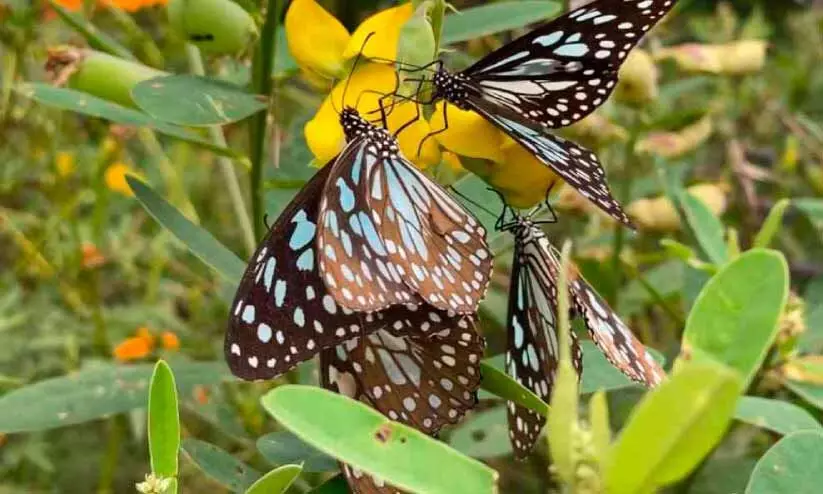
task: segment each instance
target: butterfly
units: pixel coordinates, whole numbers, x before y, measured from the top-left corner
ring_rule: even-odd
[[[508,327],[507,351],[505,355],[505,371],[514,379],[532,391],[545,402],[549,402],[559,361],[559,342],[557,332],[557,281],[561,267],[559,253],[539,226],[541,222],[533,221],[531,215],[523,216],[515,214],[513,220],[505,223],[500,219],[498,223],[499,230],[512,232],[515,240],[507,319]],[[664,378],[664,371],[616,314],[579,273],[576,267],[569,268],[568,290],[572,314],[581,317],[591,337],[610,363],[631,379],[647,386],[655,386]],[[528,456],[545,422],[545,416],[508,401],[509,434],[516,458]],[[579,377],[582,372],[582,353],[575,336],[571,331],[572,360]]]
[[[413,334],[418,335],[434,334],[450,328],[456,313],[437,309],[428,305],[412,304],[398,305],[382,312],[358,313],[338,303],[327,288],[319,271],[316,241],[322,230],[319,223],[321,195],[335,169],[328,165],[317,172],[284,210],[253,255],[239,286],[231,308],[224,344],[224,352],[229,366],[234,375],[247,380],[270,379],[288,371],[298,363],[311,358],[323,349],[339,345],[348,340],[382,329],[397,335]]]
[[[438,67],[432,78],[433,90],[431,102],[441,99],[460,108],[478,113],[520,144],[598,207],[617,220],[631,227],[631,221],[610,192],[603,167],[592,152],[565,139],[549,134],[547,130],[567,126],[583,118],[604,103],[616,85],[619,69],[629,52],[640,40],[644,34],[674,6],[676,0],[596,0],[587,5],[569,12],[498,49],[461,72],[449,73],[438,60]],[[446,104],[442,114],[447,125]]]
[[[447,320],[444,329],[432,334],[410,334],[398,337],[383,329],[351,340],[335,347],[320,352],[320,377],[322,386],[368,404],[388,417],[416,428],[429,435],[435,435],[443,425],[455,423],[477,403],[476,392],[480,383],[479,363],[484,347],[483,339],[475,329],[475,316],[444,315]],[[401,491],[379,479],[342,462],[341,468],[353,492],[362,494],[373,493],[389,494]],[[396,308],[386,310],[386,319],[391,319]]]

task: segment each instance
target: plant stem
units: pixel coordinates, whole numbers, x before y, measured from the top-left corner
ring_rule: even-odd
[[[272,74],[275,58],[277,29],[280,15],[283,5],[283,0],[267,0],[265,11],[265,19],[261,32],[260,43],[255,55],[252,70],[252,91],[256,94],[270,97],[272,90]],[[249,131],[251,168],[250,182],[251,186],[253,227],[257,238],[261,238],[263,234],[263,205],[264,201],[263,178],[263,163],[265,156],[265,144],[269,119],[274,104],[270,100],[269,109],[266,113],[259,113],[251,118]]]
[[[252,223],[245,204],[239,182],[231,160],[223,156],[217,156],[216,158],[227,185],[230,199],[243,234],[244,244],[249,255],[255,250],[256,238]],[[204,76],[205,70],[201,54],[198,48],[191,44],[187,44],[186,49],[188,61],[191,70],[195,75]],[[209,126],[209,135],[212,142],[221,147],[228,147],[222,128],[218,126]]]
[[[631,118],[630,122],[630,136],[625,146],[622,163],[623,170],[623,179],[620,185],[622,185],[618,194],[620,203],[624,205],[628,203],[631,195],[633,177],[631,161],[634,156],[634,151],[638,137],[638,131],[637,126],[639,122],[637,118]],[[616,307],[618,302],[618,295],[620,291],[620,287],[624,279],[621,275],[621,256],[625,241],[625,233],[623,225],[618,224],[614,237],[612,263],[612,269],[614,277],[613,288],[611,295],[608,299],[612,307]]]

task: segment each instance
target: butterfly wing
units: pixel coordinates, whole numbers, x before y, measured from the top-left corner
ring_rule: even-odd
[[[567,183],[605,212],[618,221],[633,228],[632,223],[617,200],[612,195],[607,182],[605,171],[594,153],[565,139],[549,134],[515,113],[503,107],[496,107],[493,103],[471,95],[467,100],[468,106],[491,122],[532,153],[536,158],[555,172]]]
[[[546,259],[538,245],[533,241],[516,241],[509,300],[508,319],[509,323],[506,362],[507,374],[533,392],[547,404],[550,400],[559,360],[559,342],[557,332],[557,289],[551,278]],[[508,401],[508,418],[510,439],[516,458],[524,458],[529,455],[546,420],[545,416]],[[582,353],[572,331],[572,349],[573,363],[579,375],[582,371]]]
[[[352,310],[368,312],[378,311],[395,304],[420,303],[416,293],[404,282],[400,266],[396,265],[390,255],[385,241],[380,234],[380,213],[370,208],[367,197],[371,192],[367,176],[382,165],[383,158],[368,137],[360,136],[350,143],[340,157],[336,160],[322,195],[318,240],[319,261],[323,278],[328,289],[337,302]]]
[[[374,168],[369,176],[370,192],[367,200],[372,211],[376,212],[380,231],[390,256],[408,285],[414,289],[424,301],[440,309],[465,314],[474,313],[487,288],[493,259],[485,241],[485,230],[471,213],[467,211],[440,186],[425,175],[401,155],[397,154],[385,160],[382,166]]]
[[[619,69],[629,52],[640,40],[675,4],[676,0],[597,0],[557,18],[493,52],[461,73],[475,83],[481,97],[490,104],[503,107],[546,128],[556,128],[569,125],[585,117],[605,101],[616,86]]]
[[[331,166],[326,166],[318,172],[285,209],[270,230],[250,262],[238,288],[231,310],[224,346],[225,355],[231,371],[237,376],[246,380],[269,379],[284,373],[300,362],[311,358],[321,349],[339,344],[353,337],[378,328],[382,324],[380,315],[357,314],[337,304],[320,278],[316,261],[315,242],[320,194],[328,178]]]
[[[484,346],[482,337],[476,332],[473,318],[454,316],[449,319],[449,327],[431,335],[396,336],[387,331],[381,330],[321,352],[320,361],[321,382],[324,387],[364,402],[391,418],[433,435],[445,424],[457,422],[476,402],[476,392],[480,383],[479,362]],[[340,464],[353,492],[366,494],[402,492],[395,488],[349,465]],[[385,321],[408,319],[403,307],[394,307],[385,312]]]

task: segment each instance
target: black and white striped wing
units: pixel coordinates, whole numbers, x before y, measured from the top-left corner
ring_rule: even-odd
[[[557,289],[551,275],[547,260],[539,245],[534,240],[516,243],[509,298],[508,321],[508,341],[506,357],[506,370],[511,377],[533,392],[547,404],[550,400],[559,360],[559,342],[557,332]],[[510,439],[516,458],[524,458],[529,455],[547,418],[527,408],[507,402]],[[579,375],[582,371],[582,354],[575,336],[571,332],[573,363]]]
[[[481,97],[494,106],[505,108],[546,128],[557,128],[569,125],[581,119],[603,104],[616,86],[619,69],[629,53],[641,39],[675,4],[677,0],[597,0],[555,19],[491,53],[461,73],[476,85]]]
[[[620,204],[613,196],[608,186],[605,171],[594,153],[570,141],[550,134],[512,111],[471,94],[466,101],[467,105],[503,131],[533,154],[538,160],[551,169],[567,183],[614,219],[632,228],[632,223]]]

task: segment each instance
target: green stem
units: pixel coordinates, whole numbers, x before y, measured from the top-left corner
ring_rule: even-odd
[[[634,157],[634,151],[638,137],[638,119],[632,117],[629,123],[630,135],[625,147],[622,161],[623,175],[620,189],[618,194],[618,198],[621,204],[626,205],[630,199],[633,182],[633,172],[632,160]],[[614,238],[612,262],[612,270],[614,278],[613,289],[609,301],[612,307],[616,307],[618,302],[618,295],[624,278],[621,274],[621,256],[625,243],[625,227],[618,225]]]
[[[265,20],[261,33],[260,44],[257,50],[252,69],[252,90],[256,94],[268,97],[272,94],[272,73],[275,59],[276,45],[276,37],[279,19],[283,4],[283,0],[267,0],[265,11]],[[263,180],[263,170],[265,154],[265,146],[268,124],[273,105],[270,101],[269,111],[255,115],[250,121],[250,130],[249,134],[250,142],[251,174],[250,178],[252,199],[252,210],[254,230],[257,238],[261,238],[263,234],[264,195]]]
[[[256,244],[256,236],[243,197],[239,182],[231,160],[223,156],[217,156],[216,158],[227,185],[230,199],[242,231],[246,250],[249,255],[254,252]],[[192,72],[197,75],[204,76],[205,70],[201,54],[198,48],[191,44],[187,44],[186,48],[189,65]],[[218,126],[209,126],[209,135],[212,142],[221,147],[228,147],[222,128]]]

